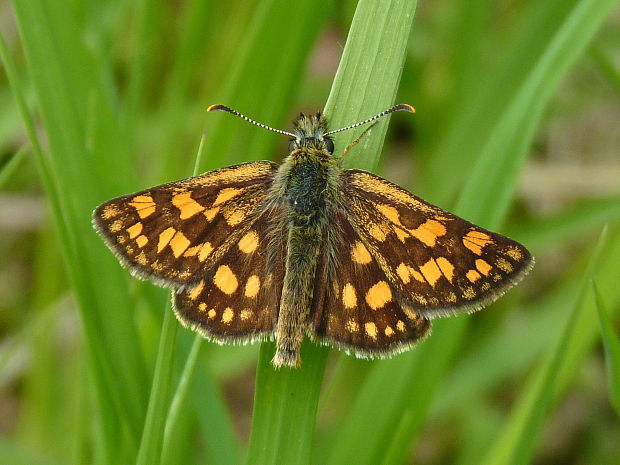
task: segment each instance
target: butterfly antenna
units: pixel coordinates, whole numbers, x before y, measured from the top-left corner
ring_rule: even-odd
[[[215,111],[221,111],[229,113],[239,117],[248,122],[260,127],[280,134],[287,135],[291,137],[296,138],[295,134],[286,131],[273,128],[264,124],[258,122],[246,116],[239,112],[224,105],[218,104],[209,106],[207,110],[208,112]]]
[[[398,104],[370,118],[365,120],[346,127],[335,130],[330,131],[325,133],[324,135],[329,135],[341,132],[361,126],[369,123],[389,114],[399,111],[405,111],[415,113],[415,108],[410,105],[406,104]]]

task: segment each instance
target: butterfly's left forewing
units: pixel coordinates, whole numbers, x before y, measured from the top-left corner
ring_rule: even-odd
[[[205,271],[210,269],[232,245],[236,243],[255,220],[270,187],[278,165],[267,161],[246,163],[206,173],[202,175],[117,198],[103,204],[94,211],[93,220],[95,227],[110,248],[124,265],[140,278],[153,280],[159,284],[174,288],[188,288],[200,280]]]

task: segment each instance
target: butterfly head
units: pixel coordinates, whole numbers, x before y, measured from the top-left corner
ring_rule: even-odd
[[[226,106],[217,104],[209,107],[207,111],[223,111],[239,117],[250,123],[277,133],[287,135],[291,138],[289,146],[289,153],[304,148],[311,148],[332,154],[334,150],[334,144],[331,135],[374,122],[380,118],[397,111],[405,111],[414,113],[415,109],[411,106],[407,104],[402,104],[396,105],[372,117],[354,124],[334,130],[328,131],[326,119],[320,112],[315,114],[306,115],[302,113],[295,123],[293,132],[276,129],[256,121]]]
[[[301,113],[298,119],[294,122],[293,138],[291,138],[289,145],[289,152],[304,148],[312,148],[332,154],[334,150],[334,144],[332,138],[326,135],[327,129],[327,121],[320,112],[308,115]]]

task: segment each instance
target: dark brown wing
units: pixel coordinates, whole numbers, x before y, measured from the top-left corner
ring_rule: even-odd
[[[318,341],[352,351],[359,356],[382,356],[406,350],[427,334],[431,323],[414,310],[404,310],[398,299],[397,292],[366,247],[362,236],[355,231],[345,212],[336,209],[330,212],[330,227],[326,238],[327,254],[318,273],[321,293],[315,308],[312,335]]]
[[[477,310],[495,300],[519,281],[531,268],[533,260],[527,249],[516,241],[484,229],[421,200],[403,189],[373,174],[358,170],[346,170],[343,175],[344,198],[349,219],[373,258],[378,264],[396,293],[401,306],[429,318]]]
[[[278,164],[262,161],[242,164],[209,172],[199,176],[159,186],[133,194],[114,199],[99,206],[93,214],[93,224],[110,248],[124,265],[135,275],[143,279],[150,279],[161,285],[177,288],[193,285],[237,242],[253,222],[271,184]]]
[[[224,254],[193,288],[177,291],[174,296],[174,305],[177,316],[184,324],[199,332],[205,337],[219,343],[241,343],[264,339],[272,335],[277,319],[284,275],[284,242],[282,238],[282,231],[278,229],[279,213],[275,207],[262,214],[244,234],[239,241]]]

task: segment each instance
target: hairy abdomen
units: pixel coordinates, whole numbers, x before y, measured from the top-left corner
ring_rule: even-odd
[[[299,366],[300,362],[299,352],[301,344],[306,333],[312,303],[317,265],[323,246],[323,233],[326,221],[325,198],[327,183],[327,166],[315,160],[303,160],[293,164],[290,170],[284,196],[285,210],[286,208],[287,247],[284,282],[276,331],[276,353],[273,360],[274,366]]]

